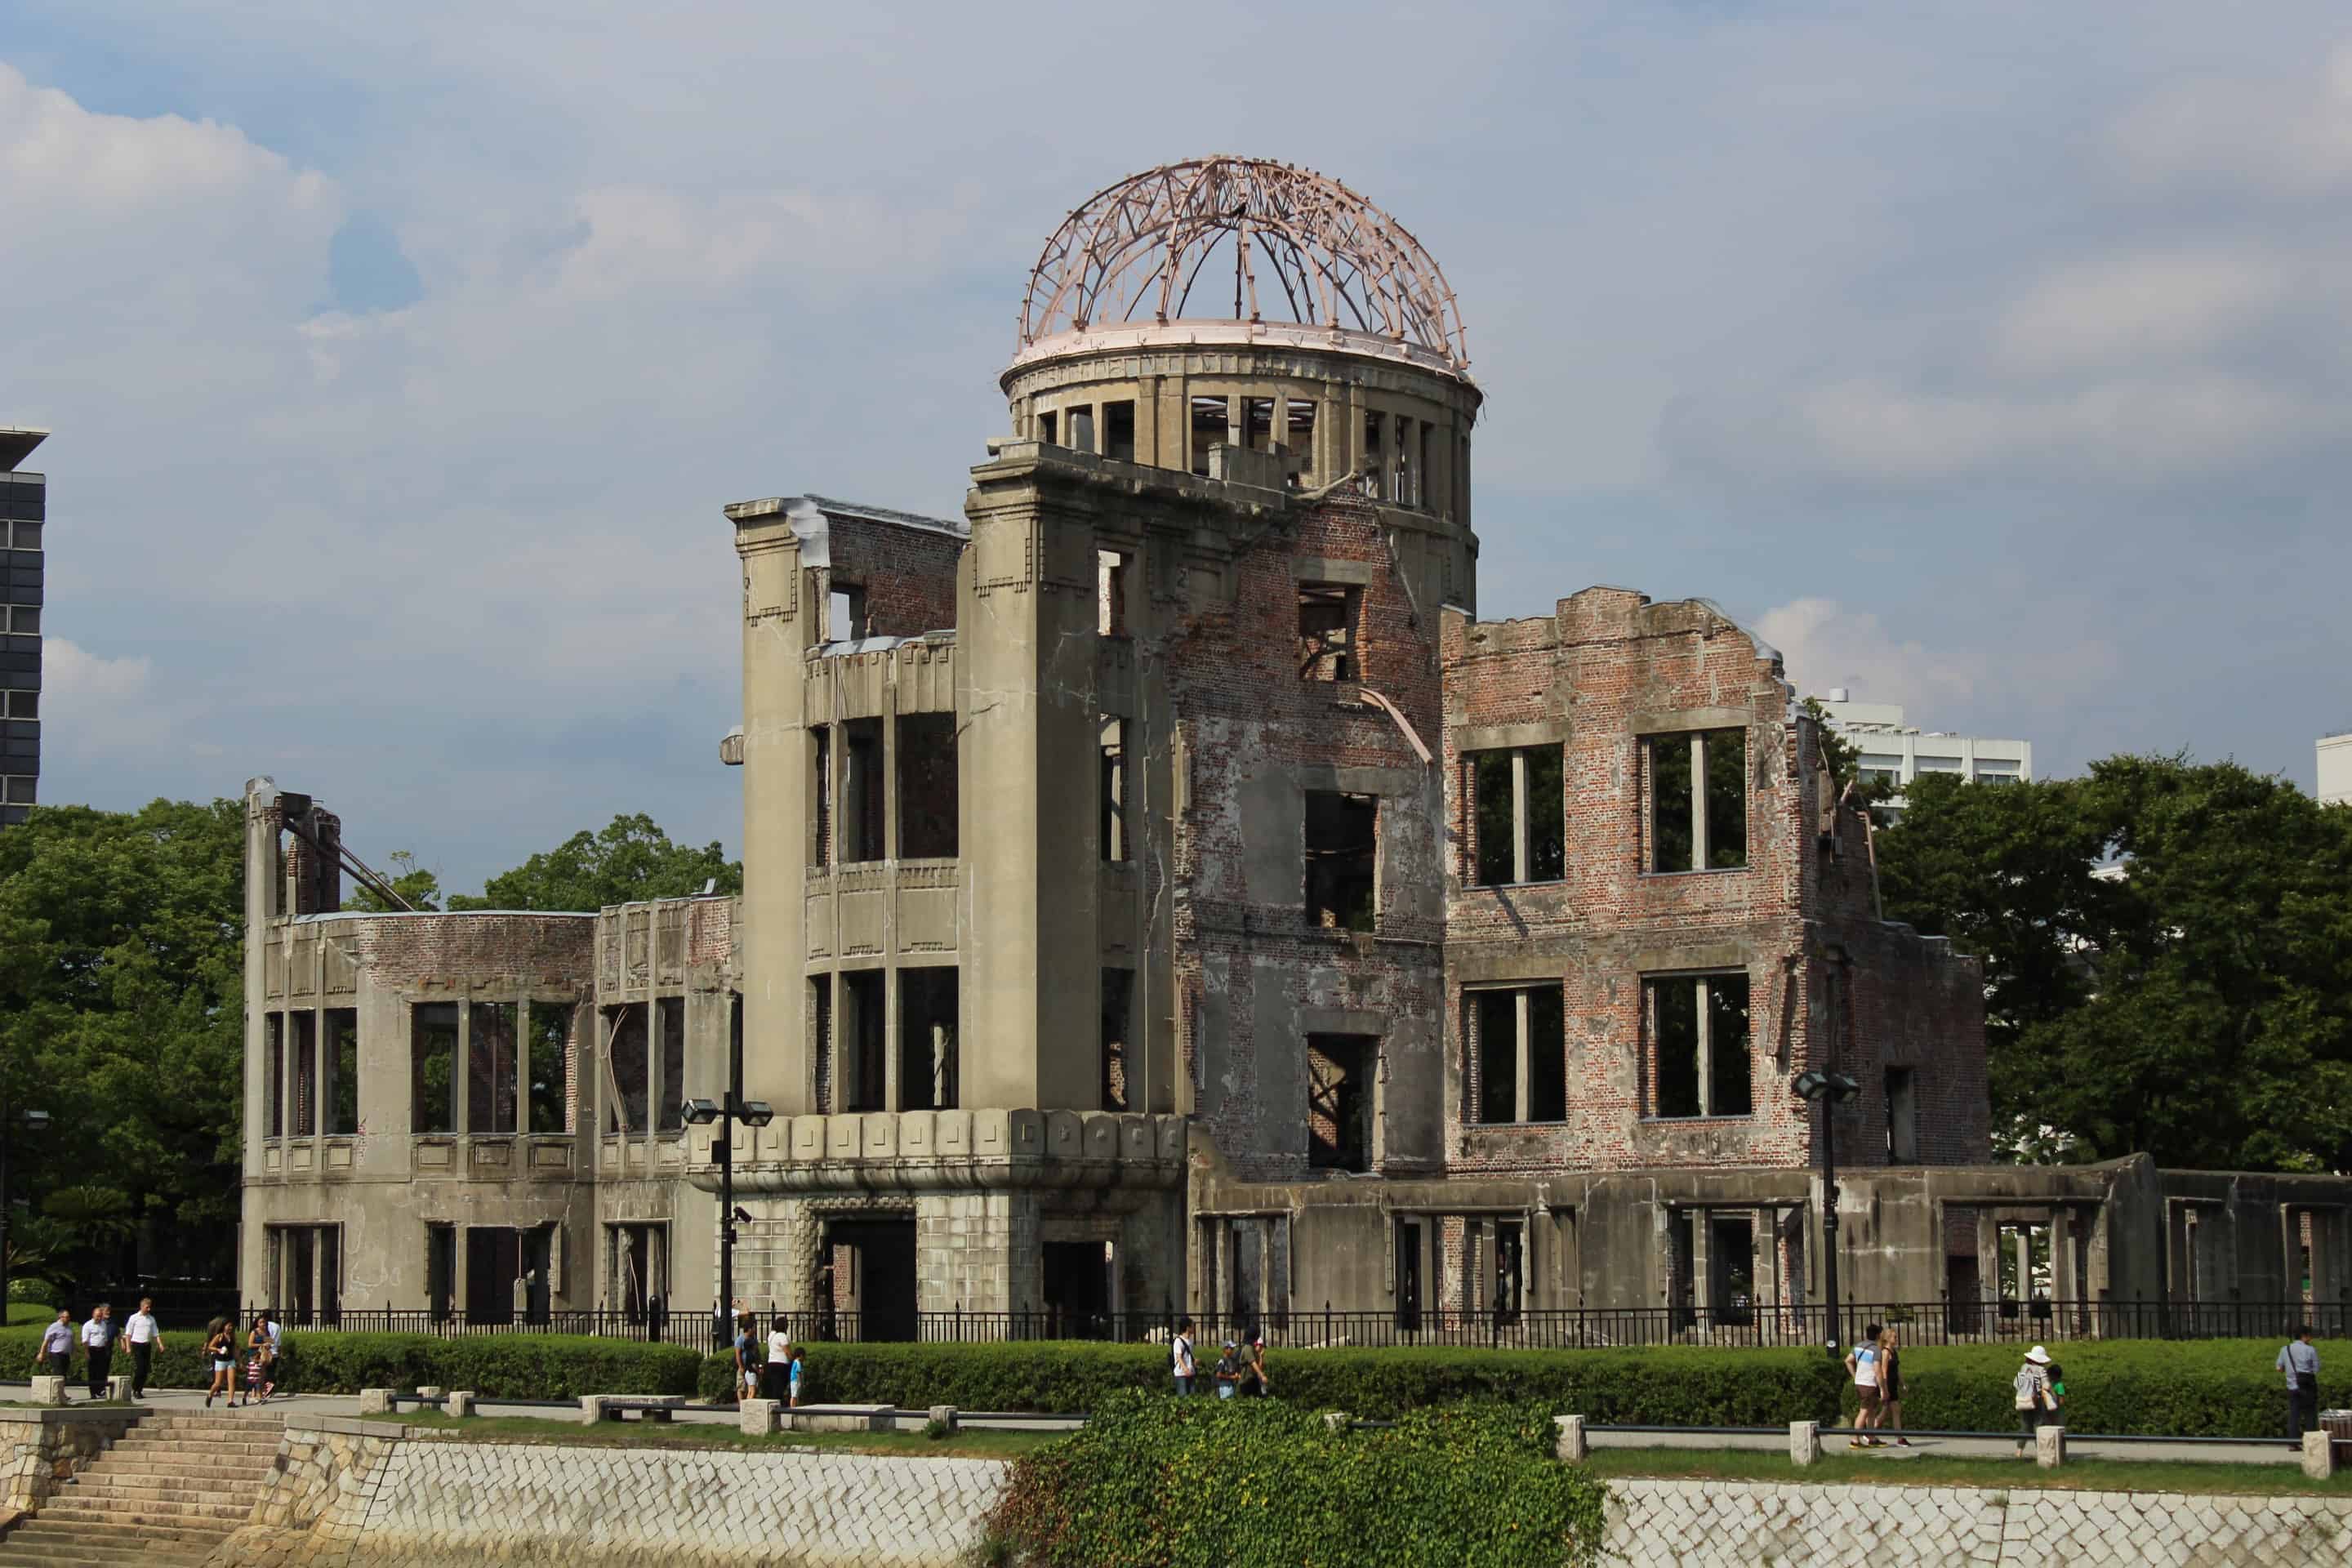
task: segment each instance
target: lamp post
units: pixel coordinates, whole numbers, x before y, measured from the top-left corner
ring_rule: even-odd
[[[1815,1068],[1801,1073],[1791,1082],[1791,1091],[1810,1104],[1819,1104],[1822,1110],[1822,1164],[1823,1183],[1823,1279],[1828,1308],[1827,1349],[1833,1361],[1839,1357],[1842,1338],[1841,1311],[1838,1274],[1839,1236],[1838,1196],[1834,1152],[1834,1106],[1853,1100],[1859,1094],[1860,1084],[1849,1075]]]
[[[714,1315],[714,1328],[722,1330],[730,1322],[733,1301],[732,1253],[736,1239],[737,1211],[732,1197],[732,1128],[737,1123],[755,1128],[767,1126],[775,1117],[772,1104],[761,1100],[747,1100],[741,1097],[739,1063],[722,1100],[688,1099],[681,1106],[683,1121],[698,1125],[719,1122],[722,1134],[714,1141],[721,1169],[721,1244],[719,1302]]]
[[[10,1133],[16,1118],[0,1099],[0,1325],[6,1321],[8,1296],[8,1233],[11,1211],[8,1197],[8,1152]],[[27,1109],[20,1114],[26,1131],[38,1132],[46,1129],[50,1118],[46,1110]]]

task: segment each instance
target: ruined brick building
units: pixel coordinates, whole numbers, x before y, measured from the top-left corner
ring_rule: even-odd
[[[358,915],[339,910],[339,826],[320,805],[251,785],[246,1292],[297,1305],[536,1311],[713,1301],[719,1217],[713,1128],[685,1125],[678,1101],[740,1082],[777,1117],[735,1136],[738,1294],[791,1310],[848,1312],[873,1336],[946,1331],[937,1315],[1043,1314],[1075,1329],[1118,1313],[1377,1311],[1397,1323],[1570,1308],[1663,1309],[1694,1327],[1819,1293],[1822,1113],[1790,1092],[1794,1074],[1829,1067],[1861,1085],[1836,1116],[1848,1297],[1921,1302],[2034,1287],[2068,1300],[2146,1300],[2226,1263],[2234,1289],[2286,1292],[2291,1232],[2311,1236],[2321,1294],[2345,1288],[2344,1194],[2321,1184],[2192,1191],[2137,1163],[2054,1173],[1990,1164],[1981,976],[1973,961],[1877,917],[1869,825],[1836,789],[1775,655],[1712,603],[1589,587],[1532,620],[1480,621],[1470,466],[1479,405],[1458,310],[1435,264],[1401,226],[1335,182],[1286,165],[1215,158],[1150,172],[1097,195],[1055,233],[1032,279],[1005,389],[1012,429],[973,470],[963,519],[933,520],[808,494],[728,506],[741,569],[743,723],[721,752],[743,770],[745,894],[569,914]]]

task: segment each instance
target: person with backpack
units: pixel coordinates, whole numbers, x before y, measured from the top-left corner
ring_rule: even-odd
[[[1254,1331],[1250,1336],[1244,1365],[1244,1393],[1252,1397],[1264,1398],[1271,1396],[1271,1387],[1265,1362],[1265,1347],[1262,1332]]]
[[[2013,1380],[2013,1400],[2021,1423],[2021,1438],[2017,1451],[2018,1458],[2025,1458],[2046,1417],[2054,1415],[2058,1405],[2050,1376],[2051,1359],[2045,1348],[2036,1344],[2026,1352],[2023,1363]]]
[[[2294,1338],[2284,1346],[2273,1365],[2285,1375],[2289,1414],[2289,1441],[2299,1444],[2305,1433],[2318,1428],[2320,1357],[2313,1342],[2314,1329],[2305,1323],[2298,1328]]]
[[[804,1352],[803,1347],[796,1343],[792,1347],[786,1392],[788,1407],[798,1408],[803,1389]]]
[[[1178,1396],[1190,1396],[1194,1391],[1197,1365],[1192,1338],[1193,1321],[1188,1315],[1179,1319],[1171,1344],[1172,1374],[1175,1393]]]
[[[1216,1397],[1221,1400],[1229,1400],[1236,1397],[1243,1374],[1243,1364],[1239,1347],[1234,1340],[1227,1339],[1223,1345],[1223,1353],[1213,1370]]]

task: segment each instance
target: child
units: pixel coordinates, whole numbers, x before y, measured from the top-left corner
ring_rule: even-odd
[[[800,1400],[803,1375],[803,1349],[797,1344],[792,1348],[789,1373],[788,1406],[797,1408]]]
[[[1223,1354],[1213,1372],[1217,1397],[1222,1401],[1235,1398],[1243,1373],[1239,1348],[1234,1341],[1228,1339],[1223,1342]]]

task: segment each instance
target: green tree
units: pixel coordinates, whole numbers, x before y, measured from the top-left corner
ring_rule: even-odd
[[[382,874],[410,910],[420,912],[440,910],[442,892],[436,873],[421,866],[412,852],[399,849],[391,854]],[[357,879],[346,876],[345,909],[376,913],[395,912],[399,908]],[[468,907],[461,903],[453,907]]]
[[[534,855],[520,867],[488,879],[483,896],[457,895],[448,900],[451,910],[595,910],[614,904],[699,893],[709,882],[724,894],[741,890],[741,862],[727,860],[722,845],[715,841],[700,847],[676,844],[645,814],[624,814],[599,832],[579,831],[555,849]]]
[[[238,1207],[242,1004],[242,807],[232,800],[203,805],[158,801],[133,814],[49,806],[0,835],[0,1100],[50,1112],[48,1130],[19,1142],[10,1173],[28,1244],[47,1243],[63,1271],[111,1274],[128,1269],[137,1232],[180,1239],[196,1248],[184,1267],[225,1270]]]
[[[2352,1170],[2352,810],[2321,807],[2289,783],[2227,763],[2200,765],[2179,756],[2117,756],[2094,764],[2085,779],[1990,786],[1930,776],[1915,782],[1905,818],[1879,839],[1888,912],[1984,959],[1994,1104],[2029,1156],[2089,1161],[2145,1150],[2168,1165],[2285,1170]]]

